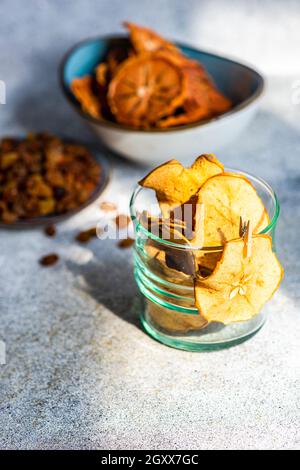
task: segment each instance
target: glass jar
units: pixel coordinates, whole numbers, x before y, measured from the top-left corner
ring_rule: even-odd
[[[154,191],[145,188],[137,187],[132,196],[130,204],[130,210],[135,230],[134,265],[135,278],[139,288],[145,299],[144,308],[141,314],[141,323],[148,334],[157,340],[169,346],[185,350],[200,351],[219,349],[239,344],[253,336],[263,325],[267,316],[263,310],[256,316],[252,320],[225,325],[218,323],[206,323],[195,306],[193,271],[193,251],[199,248],[183,245],[162,234],[147,228],[141,222],[141,215],[146,211],[150,212],[152,216],[160,216],[160,211]],[[274,249],[275,237],[275,229],[280,210],[276,195],[270,186],[263,180],[250,174],[235,170],[227,170],[245,176],[256,189],[268,212],[270,220],[269,224],[261,233],[267,234],[272,237]],[[200,252],[219,257],[223,247],[203,247]]]

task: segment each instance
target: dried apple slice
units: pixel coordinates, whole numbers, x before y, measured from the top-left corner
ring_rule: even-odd
[[[200,251],[196,251],[195,256],[196,262],[198,266],[198,270],[200,270],[205,269],[210,271],[213,272],[217,264],[220,260],[222,256],[222,250],[211,251],[199,250]]]
[[[175,284],[185,285],[189,285],[193,282],[193,278],[191,274],[187,274],[183,271],[178,270],[168,266],[166,260],[166,251],[162,250],[161,245],[155,242],[148,240],[145,245],[145,250],[149,259],[148,258],[147,263],[151,270],[159,276],[163,276],[164,280],[171,282]],[[165,286],[165,289],[168,290],[168,286]]]
[[[241,239],[231,240],[225,244],[223,254],[212,275],[204,279],[195,279],[195,303],[204,318],[210,322],[219,322],[225,324],[249,320],[258,314],[263,306],[272,296],[279,286],[283,275],[283,270],[276,256],[272,250],[272,239],[266,235],[254,235],[252,239],[251,256],[245,256],[245,241]]]
[[[197,199],[197,203],[196,203],[194,219],[192,228],[193,230],[192,235],[193,233],[193,237],[190,241],[190,244],[199,248],[203,247],[204,239],[204,227],[205,209],[204,204],[200,203],[198,203],[198,197]]]
[[[163,237],[164,239],[183,246],[182,249],[172,246],[162,245],[161,248],[165,253],[165,263],[168,268],[185,274],[185,275],[194,276],[196,271],[195,259],[192,252],[187,249],[190,245],[189,240],[184,236],[183,231],[180,227],[176,227],[166,224],[161,225]]]
[[[85,111],[92,116],[96,118],[100,118],[102,114],[101,111],[101,107],[100,102],[98,98],[94,93],[92,88],[93,80],[91,76],[86,76],[74,79],[71,84],[71,89],[74,95],[81,105],[84,111]]]
[[[149,231],[156,236],[162,239],[182,246],[182,248],[158,242],[154,240],[147,241],[146,250],[151,257],[155,258],[154,262],[157,263],[163,264],[168,271],[168,273],[177,271],[177,278],[180,273],[189,276],[194,276],[197,269],[196,268],[195,262],[193,254],[190,250],[183,248],[190,246],[189,240],[184,236],[184,224],[180,221],[174,221],[169,219],[165,220],[157,217],[152,217],[148,213],[144,212],[140,219],[141,224]]]
[[[223,174],[215,176],[206,181],[199,191],[199,200],[205,205],[205,220],[204,243],[205,247],[218,246],[222,246],[229,240],[239,237],[240,217],[242,216],[243,220],[250,220],[255,234],[265,214],[265,208],[255,189],[249,181],[243,176],[231,173],[223,173]]]
[[[215,155],[211,154],[203,154],[197,158],[189,170],[193,178],[196,179],[199,188],[211,177],[224,172],[224,167],[221,162],[217,159]]]
[[[204,245],[205,221],[205,208],[204,204],[200,202],[198,194],[190,200],[191,206],[183,205],[184,210],[183,215],[184,225],[183,232],[189,240],[189,244],[195,248],[200,248],[193,251],[196,264],[199,272],[212,272],[216,266],[217,262],[221,259],[223,249],[211,250],[207,250],[203,249]]]
[[[180,68],[166,58],[156,54],[144,53],[130,58],[121,64],[115,75],[109,84],[108,93],[108,99],[111,110],[118,122],[136,127],[146,127],[154,124],[162,117],[173,113],[177,107],[183,103],[185,95],[185,78]]]
[[[166,40],[156,33],[150,29],[145,27],[140,26],[130,22],[123,22],[124,26],[129,30],[130,38],[135,51],[139,53],[144,52],[155,52],[163,50],[169,50],[173,52],[180,52],[175,45],[169,41]]]
[[[149,232],[150,232],[156,236],[162,238],[166,240],[171,240],[176,242],[174,238],[174,233],[171,235],[170,230],[175,230],[178,235],[178,239],[181,240],[183,236],[185,228],[185,223],[183,220],[174,218],[170,219],[171,218],[164,218],[151,215],[148,211],[144,210],[141,214],[138,215],[138,219],[141,225]]]
[[[198,157],[190,168],[185,168],[181,163],[176,160],[172,160],[154,169],[144,178],[138,183],[142,186],[155,190],[158,201],[163,214],[166,218],[171,210],[188,202],[197,192],[207,179],[215,175],[223,172],[223,165],[212,155],[205,154]]]
[[[266,209],[265,210],[261,220],[257,226],[255,231],[256,233],[260,233],[265,229],[267,228],[270,223],[270,218]]]
[[[154,323],[161,328],[167,332],[180,333],[186,333],[195,330],[199,330],[207,326],[208,322],[199,314],[193,314],[183,313],[155,304],[151,302],[148,305],[148,314]]]
[[[190,177],[188,172],[179,161],[173,159],[151,171],[147,176],[142,179],[139,183],[142,187],[153,189],[156,193],[157,198],[159,203],[166,204],[167,206],[167,211],[189,200],[194,193],[198,191],[198,185],[197,181]]]

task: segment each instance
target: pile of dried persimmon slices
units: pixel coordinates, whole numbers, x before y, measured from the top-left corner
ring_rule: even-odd
[[[219,115],[229,110],[232,105],[231,101],[218,90],[202,64],[185,56],[175,45],[161,37],[150,29],[138,26],[132,23],[124,22],[125,27],[129,30],[129,39],[117,40],[112,42],[103,60],[95,69],[93,75],[80,77],[73,80],[71,86],[72,91],[84,111],[94,118],[102,120],[107,120],[131,127],[143,129],[152,128],[168,128],[192,123]]]

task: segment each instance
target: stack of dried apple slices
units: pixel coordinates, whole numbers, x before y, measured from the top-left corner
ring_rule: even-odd
[[[195,304],[204,325],[211,322],[219,322],[225,324],[249,320],[258,314],[263,306],[272,296],[279,286],[283,275],[283,270],[273,250],[271,237],[260,233],[270,222],[267,210],[253,185],[245,176],[224,171],[224,167],[214,155],[200,155],[190,167],[186,168],[176,160],[172,160],[156,168],[138,183],[142,186],[154,190],[161,210],[161,217],[153,217],[148,213],[142,213],[141,222],[146,228],[156,226],[162,238],[162,226],[166,229],[163,234],[165,239],[187,247],[187,250],[178,250],[169,246],[149,241],[149,252],[161,266],[162,271],[178,279],[186,277],[193,278],[195,289]]]

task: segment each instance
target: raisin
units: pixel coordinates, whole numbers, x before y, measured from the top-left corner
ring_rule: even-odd
[[[106,212],[108,212],[115,211],[117,208],[116,204],[115,204],[111,202],[102,202],[100,205],[100,209]]]
[[[56,227],[53,225],[49,225],[45,227],[44,232],[47,236],[52,237],[54,237],[56,234]]]
[[[125,249],[126,248],[130,248],[134,243],[134,239],[128,238],[120,240],[118,244],[119,248]]]
[[[96,237],[97,235],[97,231],[96,226],[85,231],[80,232],[76,237],[76,240],[80,242],[81,243],[87,243],[92,238]]]
[[[56,254],[54,252],[43,257],[39,260],[40,265],[41,265],[44,267],[48,267],[52,266],[58,262],[59,258],[60,257]]]

